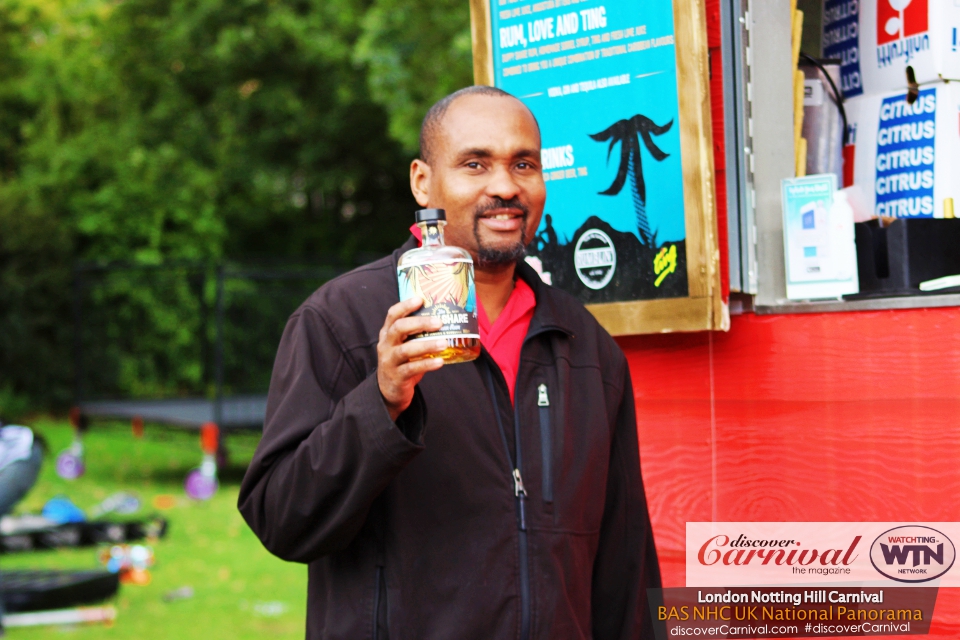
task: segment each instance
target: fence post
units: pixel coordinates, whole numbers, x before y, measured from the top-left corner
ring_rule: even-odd
[[[80,265],[75,265],[73,271],[73,310],[74,332],[74,404],[77,405],[82,401],[84,393],[83,383],[84,377],[83,330],[83,306],[82,302],[83,290],[83,273]]]
[[[201,269],[198,278],[198,291],[201,317],[200,320],[200,344],[202,369],[201,373],[202,379],[202,395],[206,396],[209,392],[209,385],[211,381],[211,358],[209,328],[209,307],[206,295],[206,284],[208,276],[208,265],[204,265]]]
[[[222,421],[223,387],[224,369],[224,266],[219,265],[217,269],[216,308],[216,335],[215,358],[215,388],[214,421],[219,428],[223,428]]]

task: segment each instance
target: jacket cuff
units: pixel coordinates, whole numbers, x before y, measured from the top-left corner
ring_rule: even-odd
[[[422,438],[426,420],[427,413],[425,401],[418,385],[414,389],[414,397],[409,407],[399,415],[396,421],[397,426],[401,432],[411,443],[421,446],[424,444]]]
[[[374,372],[355,389],[363,408],[364,422],[372,426],[373,433],[383,452],[392,459],[406,461],[425,448],[420,440],[426,416],[425,405],[418,389],[415,392],[413,402],[394,422],[389,415],[378,384],[376,372]]]

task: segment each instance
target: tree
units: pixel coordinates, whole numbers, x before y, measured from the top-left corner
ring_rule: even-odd
[[[390,118],[389,129],[392,136],[401,143],[408,153],[417,153],[420,123],[425,113],[434,102],[454,91],[473,84],[469,7],[467,0],[435,0],[425,3],[412,3],[408,0],[374,0],[362,19],[362,33],[356,49],[355,59],[368,67],[368,85],[374,99],[387,110]]]
[[[344,0],[43,0],[10,0],[0,6],[0,396],[6,387],[46,404],[62,404],[70,398],[71,346],[71,270],[76,261],[154,264],[173,260],[195,262],[268,259],[353,262],[363,255],[388,253],[403,240],[415,205],[406,183],[410,154],[388,134],[388,113],[371,96],[365,58],[357,53],[368,4]],[[167,321],[157,301],[143,296],[144,338]],[[445,78],[438,63],[419,77]],[[421,49],[414,61],[428,58]],[[424,97],[438,93],[424,87]]]
[[[0,416],[10,419],[11,405],[26,407],[29,397],[47,404],[66,402],[70,392],[70,272],[77,244],[64,214],[78,177],[74,161],[74,149],[58,144],[78,128],[84,107],[74,88],[93,83],[98,65],[89,56],[90,24],[97,18],[86,7],[11,0],[0,5]]]

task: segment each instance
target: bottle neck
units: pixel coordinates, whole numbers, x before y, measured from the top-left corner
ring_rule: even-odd
[[[418,224],[421,231],[422,243],[422,247],[429,248],[444,246],[443,228],[445,225],[445,221],[431,221],[429,222],[423,222]]]

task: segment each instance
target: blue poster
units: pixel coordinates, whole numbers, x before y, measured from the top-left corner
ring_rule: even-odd
[[[548,195],[543,222],[528,253],[540,262],[552,283],[591,303],[688,296],[685,244],[686,235],[680,143],[678,90],[673,9],[671,1],[617,2],[610,0],[493,0],[491,7],[495,85],[525,101],[537,118],[542,130],[543,166]]]

